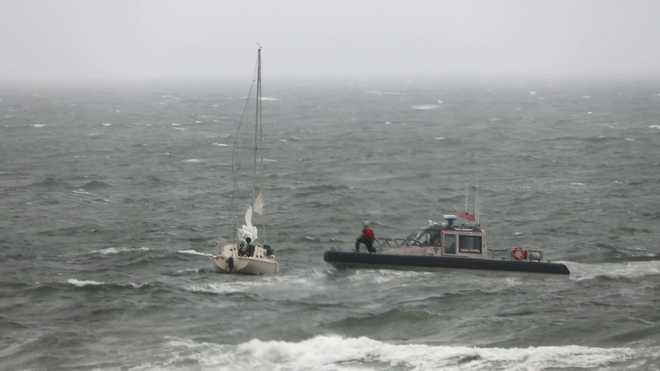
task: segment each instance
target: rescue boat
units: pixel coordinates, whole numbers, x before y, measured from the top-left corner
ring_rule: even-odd
[[[468,269],[556,274],[569,274],[568,268],[563,264],[544,260],[543,250],[515,247],[503,250],[489,249],[486,240],[486,231],[477,224],[456,223],[456,215],[445,215],[443,223],[434,223],[413,233],[404,239],[377,239],[375,243],[376,251],[372,253],[332,249],[324,253],[324,260],[337,268],[433,269],[440,268]]]

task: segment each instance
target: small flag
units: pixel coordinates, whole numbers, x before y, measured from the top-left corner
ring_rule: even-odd
[[[476,221],[475,215],[466,211],[465,212],[461,212],[457,214],[458,217],[466,220],[473,223]]]

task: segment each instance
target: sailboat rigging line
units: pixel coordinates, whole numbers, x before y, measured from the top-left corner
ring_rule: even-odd
[[[234,214],[233,219],[233,225],[229,235],[235,235],[239,225],[237,213],[233,213],[235,195],[238,188],[238,174],[239,167],[236,160],[237,154],[239,150],[240,138],[240,131],[242,126],[245,121],[246,115],[256,80],[253,79],[248,91],[238,124],[235,130],[231,155],[232,177],[232,189],[230,196],[229,210]],[[253,69],[254,70],[258,69],[258,62]],[[236,234],[235,239],[239,238]],[[256,73],[252,73],[253,77]]]

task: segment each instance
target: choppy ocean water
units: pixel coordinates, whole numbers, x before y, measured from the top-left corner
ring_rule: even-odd
[[[328,86],[265,86],[265,102],[267,236],[280,257],[281,273],[275,276],[249,277],[215,274],[204,254],[213,253],[216,239],[228,238],[232,219],[231,143],[247,89],[232,86],[116,88],[6,88],[0,92],[0,369],[98,369],[353,370],[358,369],[445,370],[652,370],[660,368],[660,223],[660,84],[623,84],[525,85],[361,84]],[[376,270],[336,271],[321,260],[324,249],[350,246],[365,218],[376,223],[376,236],[397,237],[463,206],[464,186],[467,182],[480,183],[481,210],[490,248],[509,248],[514,245],[543,248],[548,259],[567,263],[571,277],[461,271],[426,272]]]

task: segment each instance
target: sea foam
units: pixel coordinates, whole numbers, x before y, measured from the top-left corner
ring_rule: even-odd
[[[118,248],[113,247],[102,249],[93,251],[102,255],[111,255],[123,253],[131,253],[140,251],[144,252],[146,251],[150,251],[150,249],[146,247],[133,248],[127,247],[120,247]]]
[[[569,267],[570,275],[570,279],[578,281],[592,279],[599,277],[618,278],[637,278],[650,275],[660,275],[660,260],[651,260],[647,261],[636,261],[609,263],[591,264],[584,264],[572,262],[562,262]]]
[[[187,249],[189,250],[179,250],[176,252],[181,254],[196,255],[207,256],[210,257],[214,255],[210,254],[197,251],[192,249]]]
[[[152,363],[145,368],[157,368],[184,360],[193,360],[203,367],[221,367],[226,370],[355,370],[359,369],[406,370],[530,370],[574,368],[600,368],[631,359],[641,351],[630,348],[606,348],[572,345],[517,348],[494,348],[463,346],[438,346],[422,344],[392,344],[365,337],[347,338],[334,335],[321,335],[298,342],[252,340],[236,345],[197,342],[189,339],[171,339],[167,345],[167,359],[160,365]]]
[[[79,287],[92,286],[96,286],[103,285],[106,283],[97,281],[89,280],[80,280],[73,278],[71,278],[67,280],[67,283]]]
[[[432,110],[436,109],[440,107],[440,105],[436,104],[428,104],[424,105],[414,105],[410,107],[414,110],[426,111],[427,110]]]

